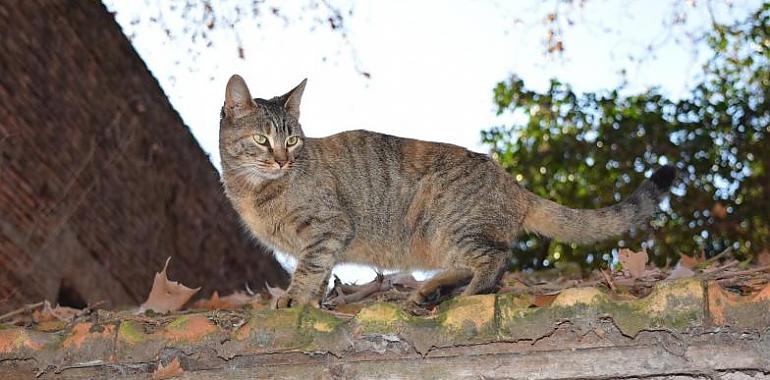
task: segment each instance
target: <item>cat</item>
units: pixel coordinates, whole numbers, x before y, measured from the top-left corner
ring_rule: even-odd
[[[244,79],[234,74],[227,83],[220,124],[220,150],[225,192],[244,223],[257,239],[269,247],[297,257],[297,266],[285,295],[278,299],[275,306],[279,308],[318,303],[324,295],[333,265],[342,262],[353,262],[379,268],[441,270],[409,297],[415,305],[424,305],[434,301],[439,290],[467,284],[462,294],[469,295],[493,292],[507,266],[511,245],[522,230],[530,231],[564,242],[585,244],[616,236],[650,219],[662,196],[669,190],[676,172],[673,166],[662,166],[629,197],[616,205],[594,210],[572,209],[538,197],[521,186],[487,155],[473,152],[458,146],[397,137],[363,130],[349,131],[322,138],[306,137],[300,124],[300,104],[306,80],[284,95],[267,100],[252,97]]]

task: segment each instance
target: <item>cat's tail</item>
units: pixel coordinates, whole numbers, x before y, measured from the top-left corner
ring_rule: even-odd
[[[549,237],[562,242],[584,244],[598,241],[622,234],[634,226],[649,220],[656,209],[661,197],[667,193],[676,175],[676,170],[673,166],[667,165],[661,167],[630,196],[616,205],[598,209],[572,209],[539,197],[531,193],[531,203],[523,224],[525,230]]]

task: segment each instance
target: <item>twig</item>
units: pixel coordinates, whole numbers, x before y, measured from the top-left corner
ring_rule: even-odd
[[[740,262],[738,261],[730,261],[732,262],[726,264],[711,271],[704,273],[704,277],[712,277],[719,274],[720,273],[727,269],[731,268],[740,264]]]
[[[718,260],[731,253],[732,253],[732,247],[727,247],[726,249],[714,256],[695,266],[696,269],[703,269],[707,267]]]
[[[32,304],[29,304],[17,309],[2,315],[0,315],[0,321],[4,320],[11,317],[31,311],[39,307],[43,306],[44,302],[45,301],[43,301]]]
[[[608,275],[602,267],[600,270],[600,271],[605,281],[608,285],[611,290],[615,291],[617,290],[611,276]]]
[[[389,290],[392,286],[391,281],[382,281],[382,278],[378,276],[376,280],[364,285],[357,287],[356,291],[352,293],[346,294],[343,293],[325,302],[328,304],[336,306],[360,301],[375,293]]]
[[[764,266],[756,268],[730,273],[723,277],[719,277],[718,279],[722,279],[732,277],[740,276],[754,273],[759,272],[763,272],[770,271],[770,265],[766,265],[768,266]]]

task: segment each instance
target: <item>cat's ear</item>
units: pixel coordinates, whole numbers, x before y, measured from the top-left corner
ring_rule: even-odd
[[[284,95],[280,97],[283,103],[283,105],[286,111],[293,116],[298,120],[299,119],[301,98],[307,81],[307,79],[303,79],[301,83]]]
[[[256,106],[252,98],[249,90],[243,78],[236,74],[229,79],[226,87],[226,91],[224,108],[226,116],[235,119],[248,115],[256,109]]]

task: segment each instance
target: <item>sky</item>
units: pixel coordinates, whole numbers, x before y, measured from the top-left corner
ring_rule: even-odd
[[[183,30],[203,23],[195,12],[183,18],[180,1],[142,0],[104,0],[115,17],[215,167],[219,168],[218,137],[219,114],[227,79],[236,72],[245,78],[254,97],[268,98],[285,93],[305,78],[309,78],[302,101],[301,125],[308,136],[320,137],[351,129],[364,129],[401,136],[457,144],[479,152],[488,152],[480,142],[480,131],[491,126],[511,123],[511,115],[496,115],[491,92],[496,83],[517,74],[529,88],[543,90],[554,77],[582,92],[611,89],[626,81],[626,92],[632,93],[656,86],[673,98],[685,96],[706,56],[703,45],[686,40],[687,33],[707,28],[711,21],[709,9],[718,22],[739,18],[756,8],[760,1],[588,0],[580,6],[561,1],[436,0],[331,1],[342,10],[353,9],[353,14],[345,16],[346,37],[312,20],[324,10],[302,9],[314,0],[266,1],[259,19],[247,17],[233,28],[227,27],[237,5],[246,5],[252,2],[211,2],[220,17],[206,39],[193,38]],[[570,19],[558,18],[563,27],[565,51],[559,55],[545,55],[546,15],[559,6]],[[343,280],[363,282],[373,279],[373,271],[345,265],[335,271]],[[289,21],[271,15],[269,9],[276,5]],[[679,16],[683,21],[672,28],[666,25]],[[630,61],[629,56],[645,57],[641,64]],[[176,38],[169,38],[163,29],[170,29]],[[243,58],[239,58],[238,47],[243,47]]]

